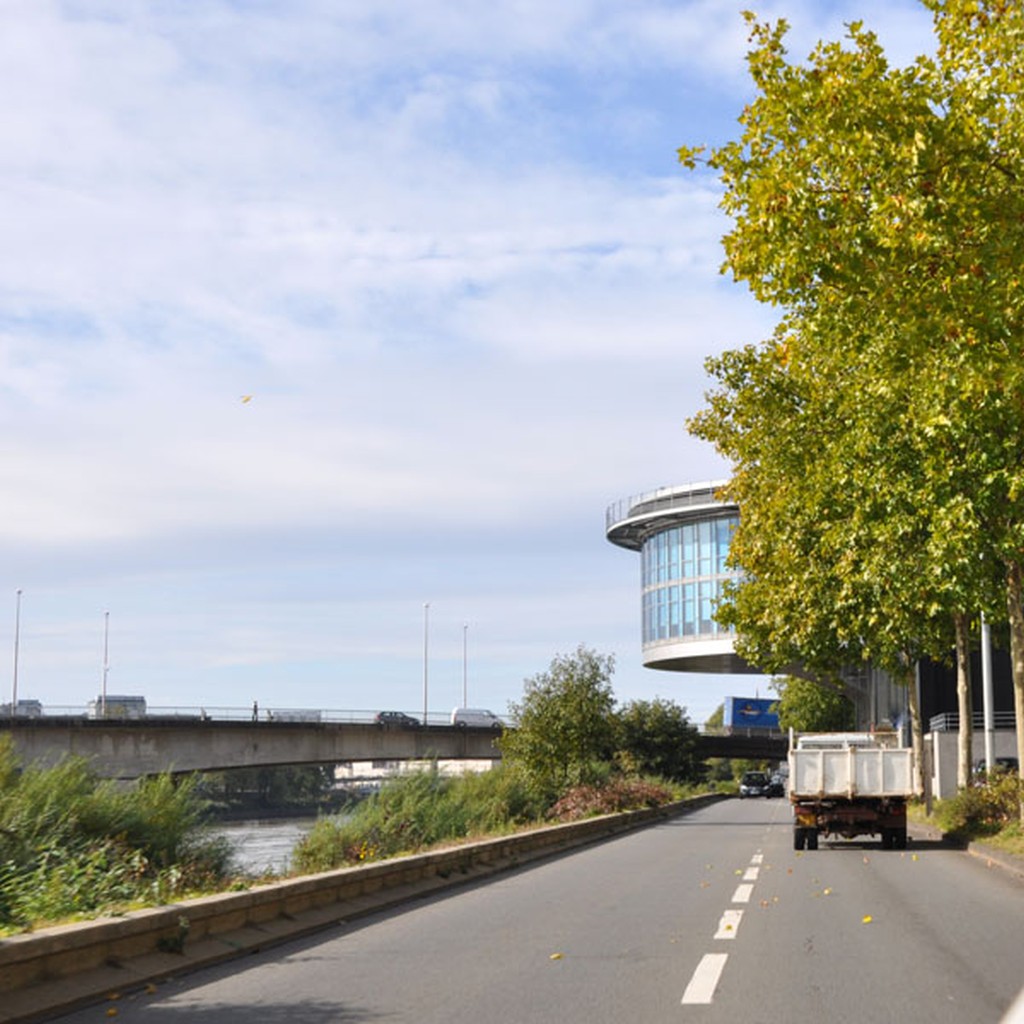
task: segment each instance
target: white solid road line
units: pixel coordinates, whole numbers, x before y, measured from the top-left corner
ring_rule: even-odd
[[[707,1004],[711,1003],[715,990],[729,954],[706,954],[700,962],[691,980],[684,993],[681,1001],[682,1005],[693,1004]]]

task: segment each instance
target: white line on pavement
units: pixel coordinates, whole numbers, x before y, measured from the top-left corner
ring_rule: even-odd
[[[730,940],[735,938],[743,914],[743,910],[725,910],[720,920],[718,930],[713,937],[715,939],[726,939]]]
[[[681,1001],[683,1005],[692,1004],[707,1004],[711,1003],[716,987],[725,965],[728,954],[706,954],[701,960],[684,993]]]
[[[748,883],[738,885],[732,898],[732,903],[749,903],[752,894],[753,885]]]
[[[743,880],[752,882],[757,880],[759,876],[759,867],[748,867],[743,876]]]

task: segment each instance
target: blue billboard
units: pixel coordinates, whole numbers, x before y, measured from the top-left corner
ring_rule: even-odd
[[[725,699],[723,724],[726,728],[741,729],[753,728],[778,731],[779,727],[778,715],[772,708],[777,702],[777,698],[750,698],[729,697]]]

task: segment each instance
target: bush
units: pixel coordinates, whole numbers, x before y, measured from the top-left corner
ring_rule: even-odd
[[[0,741],[0,928],[8,931],[44,922],[108,912],[129,905],[154,905],[194,891],[215,889],[225,876],[229,860],[228,843],[208,837],[202,827],[204,807],[192,779],[177,781],[166,775],[126,787],[96,778],[83,759],[68,758],[52,768],[31,767],[19,772],[9,737]]]
[[[646,807],[656,807],[676,799],[676,793],[669,787],[660,782],[641,779],[616,778],[602,787],[584,786],[574,787],[552,806],[547,815],[550,820],[568,822],[591,816],[614,813]]]
[[[981,784],[964,788],[953,797],[938,804],[935,813],[940,824],[944,831],[965,837],[994,835],[1020,820],[1020,808],[1024,795],[1024,783],[1016,774],[996,773],[989,777]]]
[[[544,808],[517,774],[499,766],[483,773],[448,778],[440,775],[435,766],[432,770],[398,777],[385,783],[377,794],[360,804],[348,819],[322,818],[296,847],[291,861],[298,872],[317,872],[416,851],[440,842],[465,839],[470,836],[505,831],[541,817]]]

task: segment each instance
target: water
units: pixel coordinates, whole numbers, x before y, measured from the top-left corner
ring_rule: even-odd
[[[290,856],[296,843],[314,827],[317,818],[308,818],[247,820],[221,823],[212,828],[213,834],[227,838],[231,846],[235,868],[240,872],[252,876],[258,876],[266,872],[281,874],[288,872],[290,864]]]

